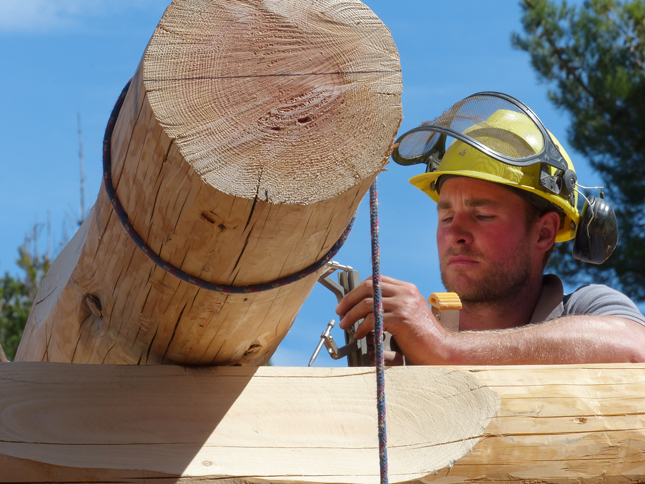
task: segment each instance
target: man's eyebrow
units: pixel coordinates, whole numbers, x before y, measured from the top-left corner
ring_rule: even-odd
[[[488,199],[468,199],[465,203],[466,206],[471,208],[484,207],[492,207],[494,208],[499,207],[503,204],[494,200]],[[452,203],[445,201],[439,201],[437,204],[437,210],[447,210],[452,208]]]

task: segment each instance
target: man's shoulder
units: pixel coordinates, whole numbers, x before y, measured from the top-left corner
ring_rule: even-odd
[[[572,293],[564,296],[563,301],[563,312],[562,316],[573,315],[582,315],[587,314],[601,316],[619,316],[634,320],[645,325],[645,318],[634,303],[624,294],[608,286],[601,284],[589,284],[580,287]]]

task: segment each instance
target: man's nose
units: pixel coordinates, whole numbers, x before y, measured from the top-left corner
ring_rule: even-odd
[[[473,236],[468,217],[464,215],[455,214],[446,234],[448,241],[452,244],[456,244],[460,245],[471,244],[473,240]]]

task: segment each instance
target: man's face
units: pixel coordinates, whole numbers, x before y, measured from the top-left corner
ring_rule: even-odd
[[[438,206],[438,217],[437,240],[442,280],[447,290],[457,293],[464,303],[489,304],[504,301],[512,301],[528,283],[531,275],[531,250],[526,222],[525,200],[499,185],[474,178],[456,177],[447,180],[442,184]]]

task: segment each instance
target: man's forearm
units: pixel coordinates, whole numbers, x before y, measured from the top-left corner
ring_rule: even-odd
[[[645,327],[635,321],[617,317],[571,316],[545,323],[507,330],[457,333],[448,335],[445,342],[447,346],[447,362],[413,361],[418,364],[481,365],[604,363],[617,362],[636,362],[645,361]]]

